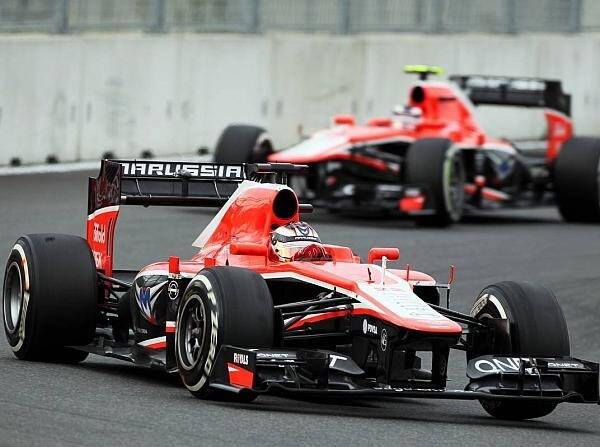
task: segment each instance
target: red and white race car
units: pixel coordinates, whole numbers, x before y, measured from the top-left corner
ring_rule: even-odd
[[[570,95],[563,93],[560,80],[472,75],[450,77],[450,83],[427,79],[430,75],[442,73],[439,68],[424,66],[408,66],[405,71],[418,74],[420,79],[410,87],[407,106],[395,108],[391,117],[376,117],[358,125],[353,115],[335,115],[332,127],[317,132],[289,148],[273,151],[275,145],[264,128],[247,125],[231,125],[224,130],[215,148],[214,161],[220,163],[285,162],[310,165],[309,173],[293,185],[295,190],[314,204],[331,210],[359,212],[372,215],[377,212],[405,215],[422,224],[443,226],[459,221],[465,212],[504,207],[528,207],[556,202],[565,221],[600,221],[600,138],[573,137]],[[475,116],[475,105],[490,105],[543,108],[546,124],[545,138],[534,141],[512,141],[494,137],[485,132]]]
[[[487,286],[476,298],[469,315],[449,309],[449,294],[454,272],[447,283],[439,284],[429,275],[414,270],[390,268],[389,263],[400,258],[397,248],[372,248],[365,263],[349,247],[325,244],[311,226],[300,219],[301,213],[311,211],[286,184],[286,176],[298,174],[304,167],[290,164],[230,165],[143,161],[103,161],[99,177],[90,179],[87,239],[62,234],[38,234],[19,237],[7,261],[3,293],[4,327],[9,344],[17,358],[80,362],[92,353],[178,373],[186,387],[199,398],[229,396],[248,401],[263,393],[343,394],[480,400],[487,413],[499,418],[524,419],[546,416],[561,402],[598,403],[598,364],[571,357],[567,325],[556,298],[547,288],[531,283],[503,282]],[[120,208],[125,205],[221,206],[218,212],[194,243],[199,252],[188,261],[169,256],[140,270],[113,270],[113,241]],[[468,384],[464,389],[450,390],[446,387],[448,358],[451,349],[466,351]]]

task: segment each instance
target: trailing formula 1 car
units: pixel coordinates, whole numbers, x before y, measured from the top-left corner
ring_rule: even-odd
[[[7,260],[3,293],[4,327],[9,344],[18,359],[80,362],[92,353],[177,373],[191,393],[200,398],[225,398],[249,401],[265,393],[478,399],[486,411],[497,418],[524,419],[546,416],[561,402],[599,403],[599,364],[571,357],[568,329],[557,299],[550,290],[532,283],[502,282],[483,288],[468,315],[449,309],[450,286],[455,274],[451,267],[448,283],[438,284],[430,275],[410,269],[391,269],[388,263],[400,258],[398,248],[372,248],[365,263],[350,248],[323,243],[314,228],[300,220],[300,214],[311,211],[286,184],[286,178],[306,168],[289,164],[224,165],[144,161],[103,161],[99,177],[89,179],[87,238],[57,234],[26,235],[18,239]],[[221,206],[220,210],[194,243],[200,251],[189,260],[167,257],[139,270],[113,269],[113,241],[120,208],[127,205]],[[446,387],[449,350],[465,351],[468,383],[464,389],[450,390]]]
[[[287,149],[275,151],[273,143],[265,130],[257,126],[231,125],[224,130],[216,145],[214,159],[218,163],[284,162],[309,164],[310,168],[307,178],[292,186],[314,204],[328,209],[370,213],[377,211],[411,216],[417,223],[444,226],[460,220],[464,212],[502,207],[526,207],[556,202],[565,221],[600,222],[600,138],[574,137],[570,111],[570,95],[563,93],[560,81],[542,79],[471,75],[450,77],[450,83],[427,80],[430,75],[442,73],[437,67],[408,66],[405,71],[419,74],[420,79],[410,88],[408,105],[394,109],[394,116],[372,118],[364,125],[358,125],[352,115],[335,115],[332,128],[316,132],[310,137]],[[473,106],[487,104],[544,108],[548,136],[544,140],[521,142],[495,138],[487,134],[476,120]]]

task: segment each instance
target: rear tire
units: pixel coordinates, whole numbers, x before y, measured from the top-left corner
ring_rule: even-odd
[[[214,367],[216,358],[222,345],[226,344],[242,348],[273,348],[274,332],[273,305],[271,295],[264,279],[256,273],[247,269],[223,266],[203,269],[191,282],[185,292],[179,305],[175,339],[175,352],[177,364],[183,383],[194,396],[201,398],[235,399],[247,402],[253,400],[257,395],[247,392],[237,395],[221,392],[211,388],[209,380]]]
[[[556,201],[560,212],[564,220],[571,222],[600,222],[600,139],[587,137],[575,137],[565,142],[557,157],[554,168],[554,178]]]
[[[42,360],[75,363],[83,361],[88,353],[68,347],[86,345],[92,341],[95,331],[97,296],[97,281],[95,264],[90,250],[85,240],[77,236],[54,234],[33,234],[18,239],[10,254],[6,267],[3,294],[4,326],[8,342],[17,358],[25,360]]]
[[[506,281],[487,286],[478,296],[471,311],[471,316],[483,320],[487,318],[507,318],[509,322],[510,341],[501,346],[494,346],[488,354],[515,356],[540,357],[571,356],[568,330],[563,313],[553,292],[543,286],[532,283]],[[557,404],[527,400],[512,401],[488,399],[479,401],[485,411],[497,418],[515,420],[531,419],[546,416],[556,408]]]
[[[215,163],[228,164],[253,163],[266,163],[268,157],[273,151],[273,145],[264,128],[248,125],[229,125],[222,133],[218,141],[215,149],[214,158]]]
[[[426,199],[425,208],[434,210],[434,215],[424,216],[416,216],[415,220],[418,225],[444,227],[460,221],[463,213],[464,203],[464,193],[465,171],[463,162],[460,152],[452,148],[452,143],[449,139],[437,138],[429,138],[415,141],[411,146],[406,156],[405,184],[423,185],[430,189]]]

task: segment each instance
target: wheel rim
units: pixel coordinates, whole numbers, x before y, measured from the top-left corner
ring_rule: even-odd
[[[460,219],[463,210],[464,202],[464,171],[460,156],[453,154],[447,162],[445,171],[445,193],[446,207],[450,217],[454,220]]]
[[[12,262],[8,269],[5,282],[4,299],[4,313],[5,325],[10,333],[14,333],[18,326],[23,300],[23,286],[21,272],[17,262]]]
[[[188,370],[197,365],[201,358],[204,345],[206,328],[205,319],[206,314],[203,302],[198,295],[192,295],[188,300],[182,312],[182,323],[179,344],[180,359],[183,367]]]

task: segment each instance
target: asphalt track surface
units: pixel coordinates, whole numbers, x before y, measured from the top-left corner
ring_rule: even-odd
[[[539,420],[518,423],[499,421],[487,416],[476,402],[425,400],[378,400],[302,401],[262,396],[253,404],[210,403],[195,399],[171,377],[114,360],[91,356],[79,366],[23,362],[14,358],[4,338],[0,336],[0,445],[322,445],[495,445],[600,445],[600,406],[561,404],[553,414]],[[556,290],[570,327],[572,355],[599,362],[600,358],[600,228],[596,226],[563,224],[554,208],[505,212],[475,217],[449,230],[421,229],[399,220],[340,217],[318,212],[308,218],[327,242],[351,245],[364,257],[371,246],[399,246],[402,260],[445,281],[450,262],[457,266],[457,281],[451,301],[456,309],[467,312],[476,294],[488,284],[507,279],[523,280],[534,279]],[[50,231],[83,235],[86,205],[86,173],[0,177],[0,254],[4,260],[19,234]],[[123,210],[118,228],[116,259],[118,267],[137,267],[168,255],[190,256],[194,251],[190,244],[214,213],[209,210],[131,208]],[[449,387],[464,387],[464,355],[452,355]]]

